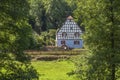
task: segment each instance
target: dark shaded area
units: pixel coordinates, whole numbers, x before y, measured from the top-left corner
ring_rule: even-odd
[[[57,56],[59,55],[54,55],[52,56],[42,56],[35,59],[37,60],[46,61],[50,61],[62,59],[69,59],[71,57],[67,55]]]

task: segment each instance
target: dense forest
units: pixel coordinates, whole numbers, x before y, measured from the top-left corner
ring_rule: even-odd
[[[0,80],[39,80],[37,71],[31,66],[31,62],[29,56],[24,53],[25,50],[38,50],[45,46],[50,45],[55,45],[55,35],[56,31],[60,28],[68,16],[71,15],[81,28],[81,29],[85,31],[83,36],[84,44],[85,49],[89,50],[88,52],[89,56],[84,56],[78,57],[83,59],[81,62],[79,59],[77,60],[76,69],[73,73],[76,74],[79,80],[119,80],[120,78],[120,23],[120,4],[119,0],[0,0]]]

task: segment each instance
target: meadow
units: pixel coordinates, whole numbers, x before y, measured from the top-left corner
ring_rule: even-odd
[[[32,59],[32,64],[35,69],[36,69],[39,74],[39,80],[77,80],[76,75],[70,75],[75,69],[76,71],[76,67],[74,61],[75,63],[78,59],[78,56],[85,55],[86,50],[82,49],[78,49],[80,50],[76,50],[62,51],[27,51],[27,54],[31,55]]]
[[[68,74],[75,69],[74,63],[70,62],[72,61],[66,60],[55,60],[53,61],[32,61],[32,64],[40,75],[39,78],[39,80],[75,80],[75,76],[69,76]]]

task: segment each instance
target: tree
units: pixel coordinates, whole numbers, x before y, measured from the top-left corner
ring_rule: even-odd
[[[91,58],[89,59],[88,64],[90,66],[88,70],[86,71],[87,75],[88,76],[86,76],[88,80],[115,80],[120,79],[119,75],[120,63],[120,57],[119,59],[120,53],[120,36],[119,38],[120,32],[120,23],[119,25],[120,19],[120,10],[119,12],[120,5],[119,7],[120,3],[116,0],[85,0],[87,1],[81,0],[82,1],[78,3],[78,9],[76,9],[75,13],[77,17],[80,17],[82,21],[82,23],[81,25],[85,26],[85,32],[83,37],[84,39],[85,44],[88,49],[90,49],[90,52],[93,54]]]
[[[34,20],[32,20],[33,22],[31,23],[34,23],[34,28],[36,29],[34,29],[37,33],[41,33],[42,31],[46,31],[50,29],[56,29],[60,28],[63,22],[65,21],[66,17],[70,15],[71,13],[72,11],[71,10],[71,8],[65,0],[38,0],[34,1],[36,0],[31,0],[31,8],[30,12],[31,16],[34,16]],[[70,13],[69,11],[70,11],[71,11]]]
[[[30,64],[30,60],[26,54],[23,51],[29,47],[30,39],[32,36],[32,29],[30,25],[28,23],[28,19],[29,3],[28,4],[27,0],[1,0],[0,3],[0,79],[3,80],[27,80],[38,79],[38,75],[36,71]]]
[[[65,0],[59,0],[61,1],[56,0],[52,0],[50,4],[51,5],[49,9],[48,10],[48,14],[50,15],[49,20],[51,22],[54,29],[57,29],[61,27],[63,22],[65,21],[66,17],[70,15],[68,11],[70,11],[71,8]]]

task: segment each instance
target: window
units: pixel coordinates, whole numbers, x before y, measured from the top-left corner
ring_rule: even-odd
[[[78,41],[74,41],[74,45],[79,45],[81,43]]]
[[[65,41],[61,41],[61,44],[64,45],[65,45]]]
[[[70,27],[70,30],[73,30],[73,27]]]
[[[79,37],[79,32],[75,32],[74,35],[75,37]]]
[[[62,37],[66,37],[67,35],[66,31],[65,33],[64,31],[62,34]]]

